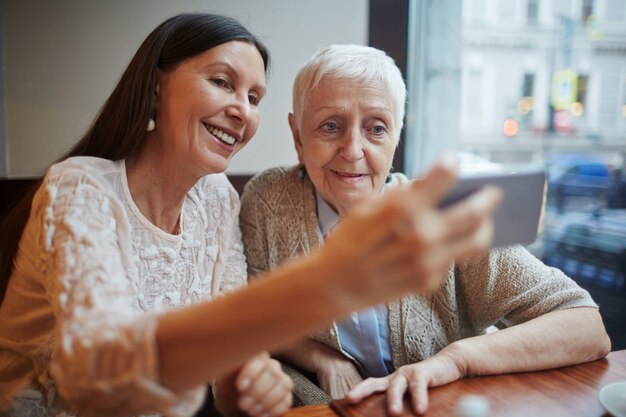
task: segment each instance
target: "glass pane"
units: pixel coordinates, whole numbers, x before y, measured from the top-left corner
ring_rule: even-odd
[[[478,2],[465,0],[461,46],[461,93],[459,145],[466,170],[489,169],[495,166],[543,165],[548,177],[547,203],[542,236],[528,248],[546,263],[561,269],[590,291],[601,307],[615,347],[626,348],[626,250],[626,179],[624,173],[626,148],[626,25],[602,24],[626,18],[624,2],[607,0],[599,10],[591,0],[548,2],[525,0],[526,7],[516,7],[518,2],[502,0],[480,4],[488,10],[476,9]],[[483,13],[497,17],[495,22],[484,21],[478,26],[469,18]],[[505,27],[501,20],[524,22],[521,26]]]

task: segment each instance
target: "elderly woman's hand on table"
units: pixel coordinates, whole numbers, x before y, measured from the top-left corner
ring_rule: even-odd
[[[400,367],[393,373],[385,377],[367,379],[353,388],[345,397],[347,401],[353,404],[376,392],[386,391],[388,412],[391,416],[398,416],[402,414],[403,408],[403,398],[406,392],[410,393],[412,411],[418,414],[424,413],[428,406],[428,388],[443,385],[461,378],[464,374],[453,358],[444,351],[432,357],[420,362]]]

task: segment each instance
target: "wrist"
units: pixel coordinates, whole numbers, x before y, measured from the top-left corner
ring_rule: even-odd
[[[463,340],[459,340],[450,344],[437,354],[450,372],[457,374],[458,378],[461,378],[470,375],[470,369],[468,359],[467,357],[466,344]]]

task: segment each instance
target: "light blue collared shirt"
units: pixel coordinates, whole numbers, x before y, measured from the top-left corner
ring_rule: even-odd
[[[385,376],[394,371],[389,340],[388,319],[388,308],[384,305],[379,305],[372,308],[352,313],[349,318],[337,324],[339,340],[342,348],[355,359],[362,367],[366,377],[378,377]],[[331,206],[316,192],[318,227],[318,231],[321,241],[340,220],[339,216]]]

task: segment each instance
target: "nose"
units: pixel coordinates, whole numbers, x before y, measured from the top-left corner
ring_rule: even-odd
[[[345,159],[349,161],[355,161],[360,159],[364,157],[363,144],[363,136],[360,128],[351,128],[346,131],[346,135],[343,140],[341,146],[340,151],[340,155]]]
[[[251,110],[251,105],[246,94],[231,94],[231,101],[226,108],[226,114],[230,117],[236,119],[242,123],[246,123],[249,118]]]

